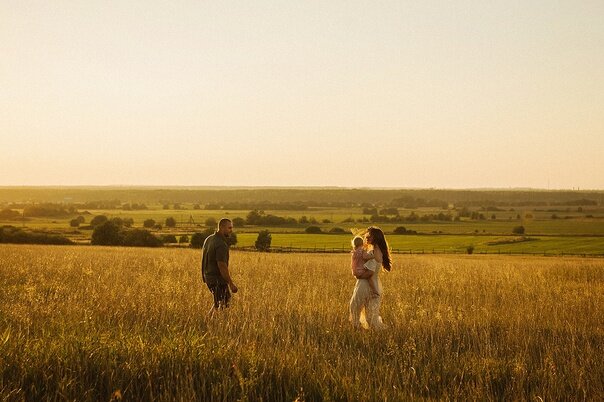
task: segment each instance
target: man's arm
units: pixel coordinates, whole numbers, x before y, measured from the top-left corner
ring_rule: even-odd
[[[239,290],[238,289],[231,279],[227,263],[221,261],[217,261],[221,276],[224,278],[232,292],[235,293]]]
[[[204,270],[204,256],[203,251],[202,249],[202,253],[201,270],[201,275],[203,283],[206,283],[205,275]]]

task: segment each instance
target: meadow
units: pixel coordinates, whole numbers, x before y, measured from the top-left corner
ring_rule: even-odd
[[[160,249],[95,247],[0,245],[0,395],[2,400],[352,400],[416,400],[439,399],[504,400],[603,400],[604,392],[604,260],[572,257],[556,258],[479,255],[396,255],[393,272],[382,275],[385,291],[382,310],[386,331],[355,331],[349,326],[347,307],[354,283],[349,271],[347,254],[292,254],[231,252],[232,273],[240,291],[234,297],[231,308],[210,319],[207,314],[212,299],[199,278],[199,251],[173,248]]]

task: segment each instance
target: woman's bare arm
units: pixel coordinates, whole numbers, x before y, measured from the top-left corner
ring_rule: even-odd
[[[374,246],[373,252],[373,256],[378,264],[378,265],[382,265],[383,261],[383,256],[382,252],[379,248],[378,246]]]

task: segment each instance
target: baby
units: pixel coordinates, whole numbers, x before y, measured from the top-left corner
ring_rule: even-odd
[[[352,241],[353,250],[351,253],[351,268],[353,276],[357,277],[366,271],[369,270],[373,271],[376,266],[376,262],[374,259],[372,254],[367,252],[364,247],[364,242],[363,238],[359,236],[355,236]],[[379,295],[372,280],[368,280],[369,286],[372,294],[375,295]]]

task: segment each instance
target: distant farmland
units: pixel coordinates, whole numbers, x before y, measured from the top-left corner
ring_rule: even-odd
[[[4,188],[0,190],[0,225],[10,225],[25,231],[63,236],[78,243],[89,244],[93,229],[90,224],[95,216],[103,215],[109,219],[130,220],[133,228],[144,229],[163,239],[176,239],[206,230],[222,217],[234,218],[239,247],[253,246],[258,231],[268,229],[273,235],[273,246],[303,249],[348,249],[350,229],[377,225],[384,229],[393,248],[400,252],[461,253],[472,247],[475,253],[522,253],[600,255],[604,253],[604,192],[423,190],[298,189],[169,189],[137,188],[102,189]],[[309,227],[316,227],[324,234],[306,233]],[[403,227],[411,234],[394,235]],[[83,222],[73,227],[70,222],[77,218]],[[513,233],[518,227],[523,227],[524,234]],[[172,228],[165,224],[171,218],[175,224]],[[257,211],[256,219],[249,218],[253,211]],[[145,221],[153,221],[152,226],[145,226]]]

